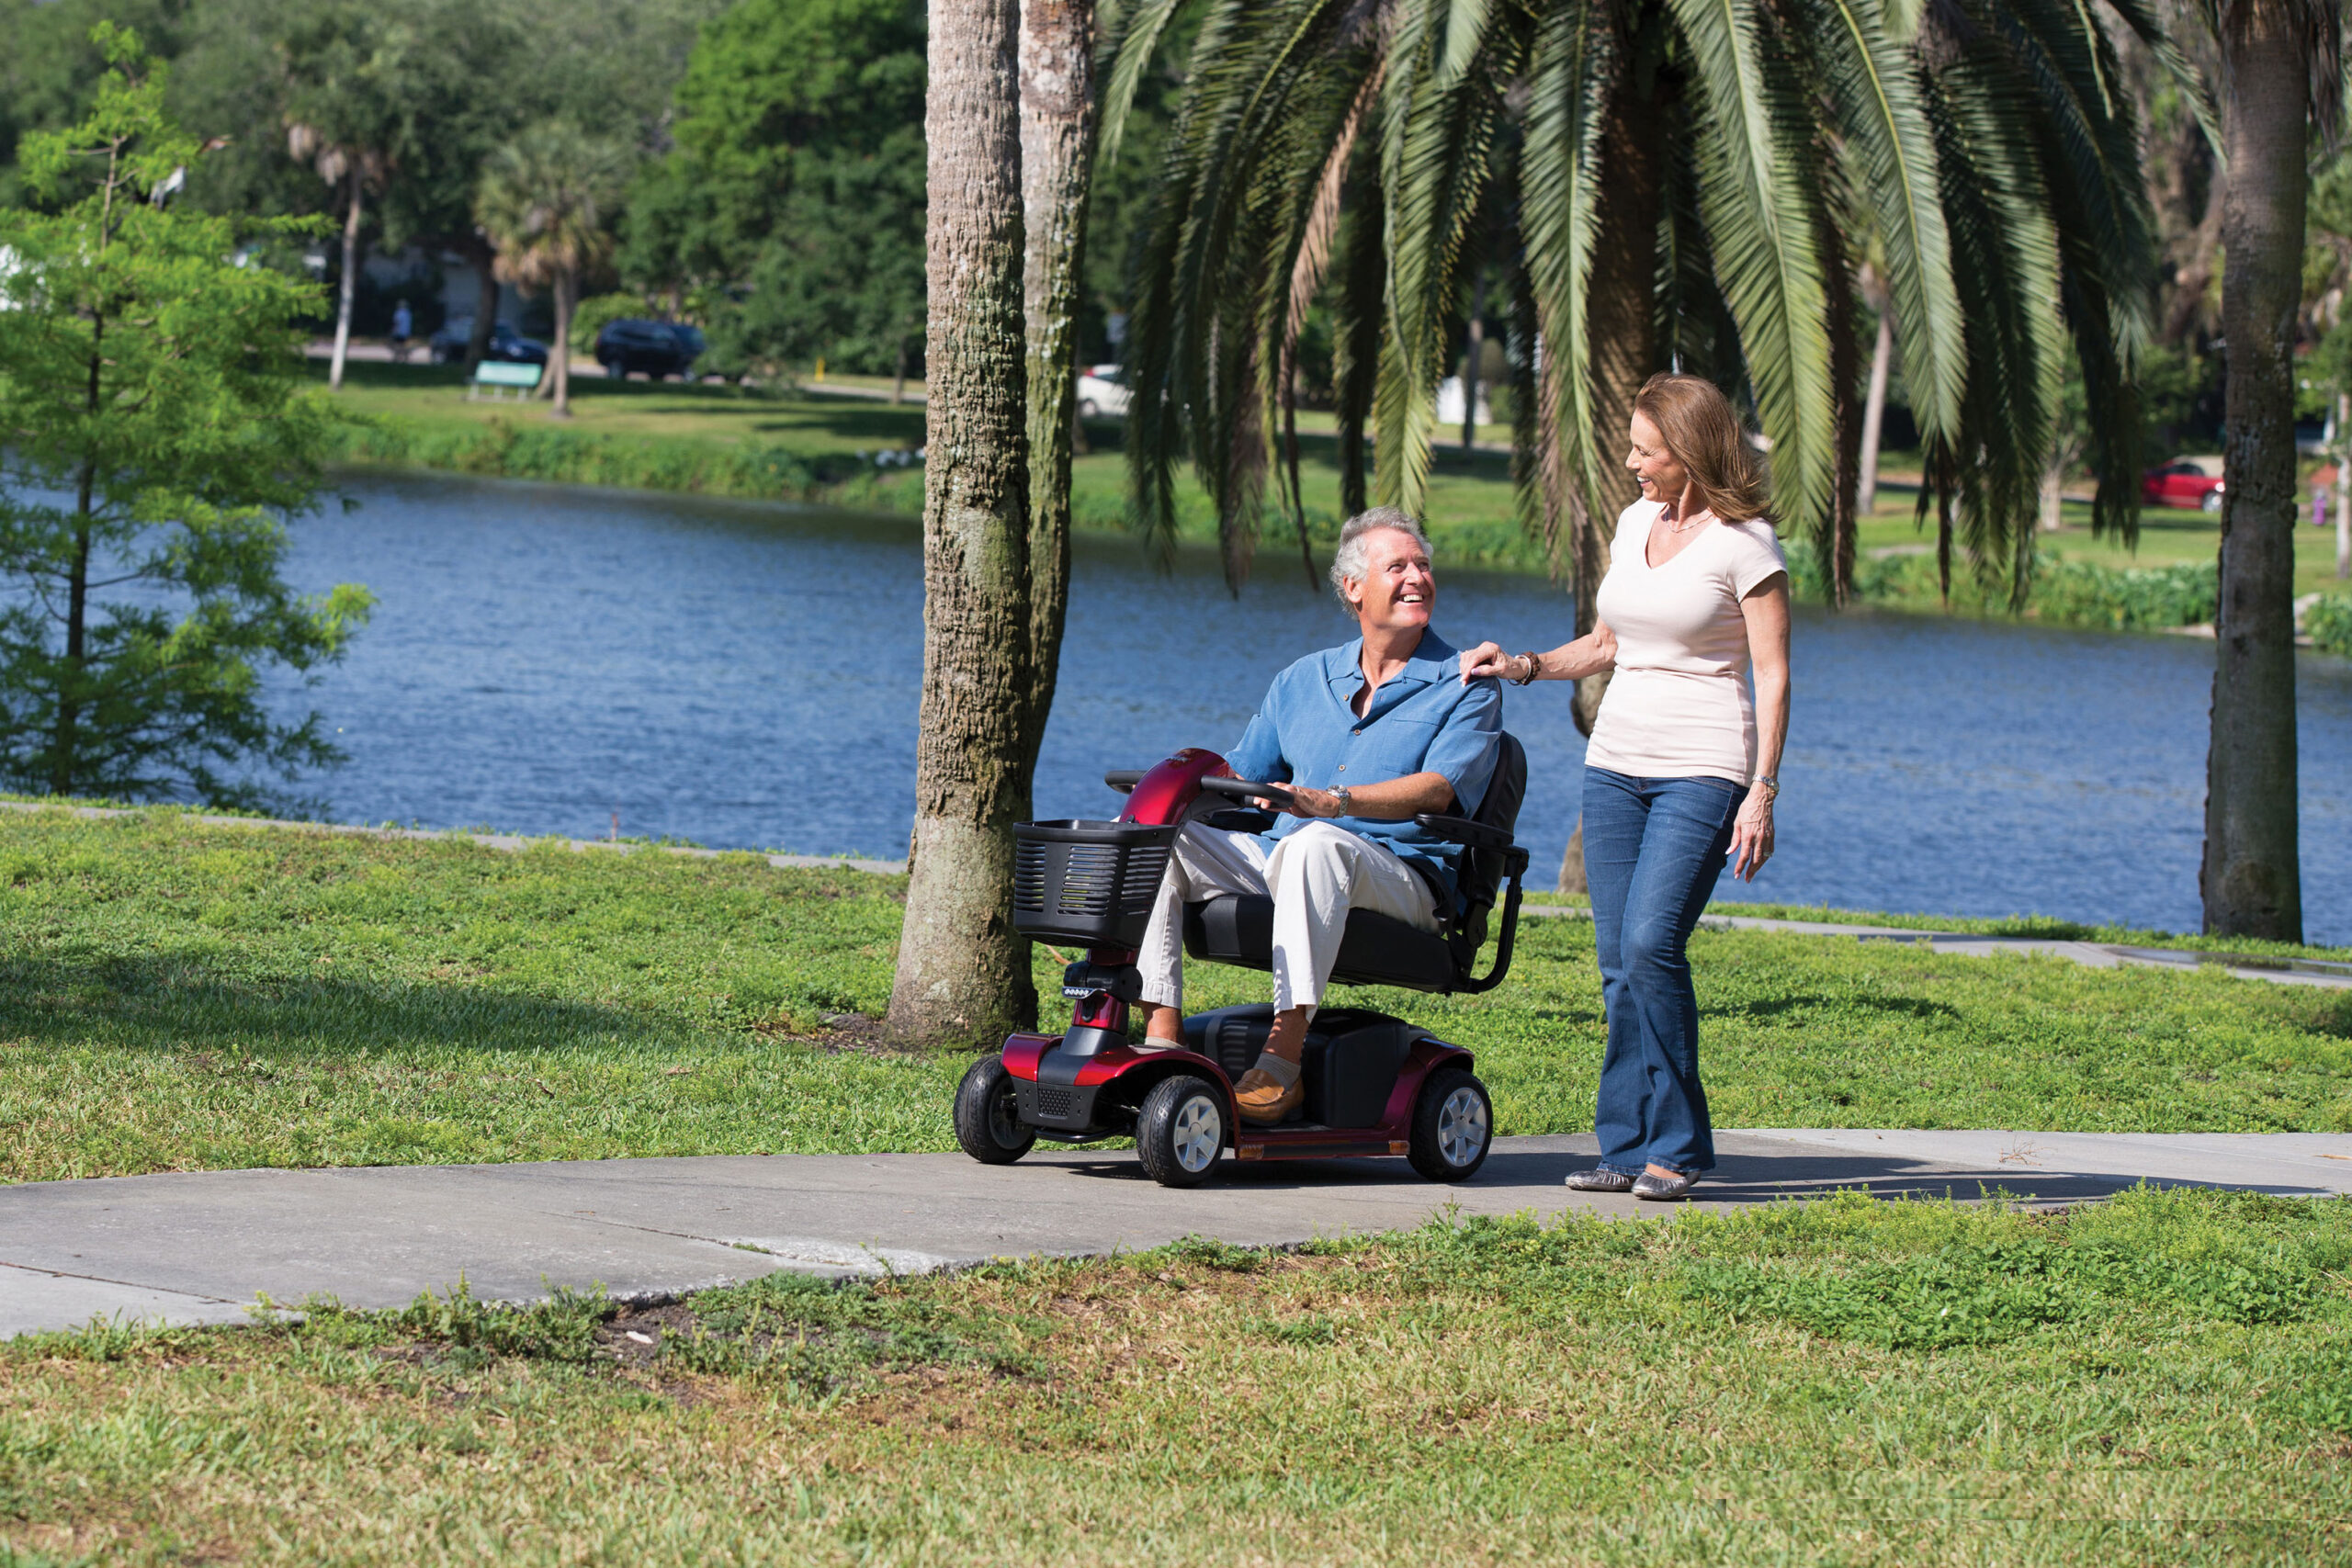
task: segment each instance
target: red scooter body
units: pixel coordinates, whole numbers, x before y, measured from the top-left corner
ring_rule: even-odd
[[[1238,1158],[1249,1160],[1408,1155],[1415,1109],[1429,1075],[1447,1067],[1473,1068],[1472,1054],[1383,1015],[1332,1009],[1326,1016],[1351,1033],[1329,1036],[1329,1042],[1365,1040],[1372,1077],[1357,1073],[1353,1087],[1374,1086],[1395,1062],[1394,1080],[1374,1124],[1334,1126],[1306,1120],[1262,1127],[1240,1120],[1232,1086],[1255,1046],[1213,1054],[1198,1049],[1138,1050],[1127,1041],[1136,949],[1096,945],[1084,963],[1069,965],[1063,994],[1075,1003],[1071,1028],[1059,1036],[1016,1032],[1001,1048],[1002,1068],[1012,1083],[1022,1127],[1055,1141],[1079,1144],[1129,1134],[1150,1091],[1170,1077],[1195,1077],[1217,1087],[1224,1100],[1224,1139]],[[1180,751],[1141,775],[1118,822],[1169,827],[1184,821],[1205,793],[1203,779],[1235,777],[1222,757],[1203,749]],[[1226,1020],[1227,1040],[1245,1041],[1258,1013],[1268,1010],[1228,1010],[1187,1020],[1188,1036],[1198,1036],[1198,1026]],[[1326,1072],[1339,1072],[1342,1053],[1334,1047],[1321,1056]]]

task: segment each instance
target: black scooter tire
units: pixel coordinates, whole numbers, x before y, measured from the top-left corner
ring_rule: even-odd
[[[1181,1073],[1159,1081],[1146,1094],[1138,1111],[1134,1140],[1145,1171],[1162,1186],[1182,1189],[1198,1186],[1215,1172],[1217,1159],[1230,1134],[1226,1124],[1229,1112],[1224,1095],[1205,1078]]]
[[[1490,1099],[1484,1085],[1475,1075],[1460,1067],[1443,1067],[1429,1076],[1417,1099],[1409,1132],[1408,1159],[1415,1171],[1430,1180],[1452,1183],[1466,1180],[1477,1172],[1491,1148],[1493,1119]],[[1466,1145],[1465,1130],[1475,1130],[1475,1152]],[[1454,1107],[1449,1123],[1449,1102]],[[1467,1090],[1467,1099],[1456,1099]]]
[[[990,1055],[976,1061],[964,1077],[956,1094],[953,1119],[959,1145],[970,1157],[983,1164],[1002,1165],[1018,1161],[1035,1145],[1035,1132],[1019,1121],[1013,1079],[999,1055]]]

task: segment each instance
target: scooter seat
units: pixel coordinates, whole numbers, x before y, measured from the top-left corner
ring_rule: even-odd
[[[1345,984],[1398,987],[1425,992],[1444,993],[1456,989],[1459,975],[1446,939],[1368,909],[1351,912],[1331,979]],[[1186,951],[1194,959],[1268,971],[1272,968],[1272,899],[1265,896],[1227,894],[1185,906],[1183,926]]]

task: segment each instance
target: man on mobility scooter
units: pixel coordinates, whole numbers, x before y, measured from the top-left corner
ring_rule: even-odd
[[[1224,894],[1272,897],[1273,1024],[1258,1058],[1234,1088],[1240,1118],[1260,1125],[1278,1124],[1302,1105],[1306,1034],[1330,976],[1351,909],[1369,909],[1436,935],[1456,899],[1455,845],[1413,821],[1418,815],[1476,811],[1499,750],[1501,697],[1493,680],[1461,681],[1459,655],[1429,627],[1436,590],[1424,534],[1402,511],[1377,508],[1345,525],[1330,573],[1334,588],[1360,621],[1361,639],[1299,659],[1277,676],[1227,764],[1240,778],[1291,785],[1272,805],[1284,818],[1268,832],[1237,830],[1197,821],[1181,827],[1137,959],[1148,1041],[1164,1048],[1183,1046],[1182,942],[1184,907]]]
[[[1170,1186],[1198,1183],[1228,1144],[1241,1159],[1405,1154],[1425,1177],[1455,1181],[1475,1173],[1488,1149],[1492,1110],[1467,1053],[1383,1013],[1317,1008],[1330,979],[1440,992],[1487,990],[1507,974],[1527,856],[1511,840],[1525,780],[1525,753],[1501,728],[1495,682],[1462,681],[1456,653],[1428,627],[1435,590],[1425,536],[1405,513],[1384,508],[1345,526],[1331,578],[1363,629],[1362,640],[1300,660],[1278,675],[1231,759],[1187,749],[1147,772],[1105,775],[1132,797],[1118,821],[1039,821],[1016,828],[1014,924],[1031,936],[1090,948],[1064,976],[1075,1016],[1064,1036],[1017,1034],[965,1076],[955,1121],[965,1151],[988,1164],[1018,1160],[1040,1136],[1075,1144],[1133,1133],[1146,1170]],[[1274,1004],[1182,1017],[1182,962],[1186,950],[1198,958],[1272,971]],[[1473,973],[1504,879],[1510,881],[1493,971]],[[1143,1007],[1146,1040],[1127,1040],[1129,1003]]]

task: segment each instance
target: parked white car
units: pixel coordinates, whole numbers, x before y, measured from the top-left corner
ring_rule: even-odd
[[[1122,367],[1112,363],[1083,367],[1078,378],[1076,387],[1077,412],[1081,419],[1110,417],[1125,418],[1128,412],[1131,390],[1124,384]]]

